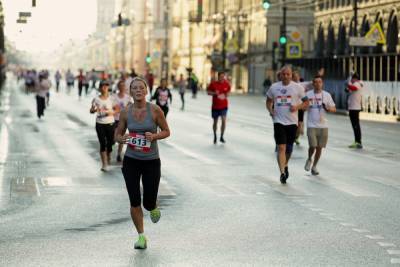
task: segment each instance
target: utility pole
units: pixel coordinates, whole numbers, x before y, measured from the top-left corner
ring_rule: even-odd
[[[222,25],[223,29],[222,42],[222,71],[226,71],[226,47],[225,49],[227,36],[226,27],[226,16],[223,12],[222,14],[223,16]]]
[[[286,56],[287,36],[286,38],[287,30],[287,25],[286,21],[287,17],[287,9],[285,1],[283,1],[283,20],[282,31],[282,35],[285,39],[285,41],[282,45],[281,57],[282,61],[282,66],[284,66],[286,62]]]
[[[358,37],[358,0],[353,0],[353,10],[354,14],[353,29],[354,37]],[[356,46],[352,46],[352,68],[355,72],[356,68],[356,58],[357,48]]]
[[[168,4],[169,0],[164,0],[164,23],[165,31],[164,46],[164,50],[162,56],[162,69],[161,71],[164,78],[168,79],[169,75],[169,69],[168,71],[169,65],[169,56],[168,52],[169,46],[169,18],[168,14],[169,12],[169,8]]]

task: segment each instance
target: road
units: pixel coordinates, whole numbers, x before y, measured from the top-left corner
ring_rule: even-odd
[[[10,80],[2,98],[0,110],[1,127],[0,134],[0,266],[337,266],[391,266],[400,264],[400,178],[398,174],[400,155],[399,137],[400,125],[362,121],[364,150],[351,150],[346,147],[352,142],[352,130],[347,116],[329,115],[330,139],[319,165],[320,176],[312,176],[303,170],[307,151],[306,137],[301,138],[301,145],[296,147],[290,164],[288,185],[281,185],[275,157],[272,122],[265,109],[264,99],[259,96],[230,96],[230,109],[225,144],[212,145],[210,110],[210,98],[202,93],[194,100],[187,94],[187,110],[180,111],[179,96],[174,91],[174,101],[168,119],[172,134],[170,138],[160,142],[162,173],[159,200],[163,216],[158,224],[152,224],[146,212],[145,231],[149,241],[147,251],[134,251],[133,246],[136,236],[129,214],[129,202],[119,164],[113,162],[111,170],[107,174],[100,171],[97,139],[94,127],[95,119],[89,112],[91,96],[78,100],[76,91],[70,95],[53,93],[43,121],[36,118],[34,96],[23,94],[16,82]]]

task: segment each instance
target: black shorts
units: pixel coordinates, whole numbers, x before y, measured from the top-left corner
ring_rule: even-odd
[[[304,120],[304,112],[305,114],[304,110],[299,109],[298,112],[298,120],[299,122],[303,122]]]
[[[274,135],[275,141],[277,145],[282,144],[293,145],[294,141],[295,141],[297,129],[297,125],[285,125],[278,123],[274,123]]]

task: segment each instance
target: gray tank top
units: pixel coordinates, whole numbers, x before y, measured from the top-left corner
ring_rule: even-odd
[[[134,119],[132,110],[133,105],[129,105],[127,117],[127,126],[129,133],[133,133],[143,135],[147,132],[157,133],[157,126],[154,121],[152,116],[151,107],[151,103],[146,103],[146,116],[143,122],[139,122]],[[159,159],[159,154],[157,141],[152,141],[149,150],[138,148],[134,148],[128,144],[126,149],[125,156],[136,159],[141,160],[150,160]]]

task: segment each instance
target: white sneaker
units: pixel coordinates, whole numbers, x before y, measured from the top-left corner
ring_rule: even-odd
[[[311,159],[307,159],[304,169],[307,171],[310,171],[310,168],[312,163]]]
[[[316,167],[314,167],[316,166],[312,167],[311,171],[312,175],[319,175],[319,173]]]

